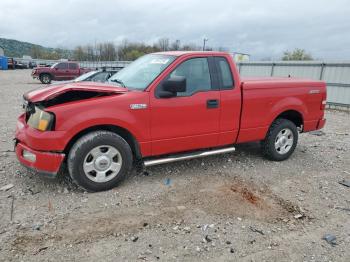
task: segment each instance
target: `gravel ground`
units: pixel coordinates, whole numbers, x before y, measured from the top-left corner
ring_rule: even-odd
[[[12,71],[0,71],[0,187],[10,184],[14,185],[11,189],[0,191],[0,261],[143,261],[345,261],[350,261],[350,188],[337,183],[344,179],[350,180],[350,114],[345,112],[327,111],[328,122],[323,132],[302,134],[297,149],[289,160],[282,162],[270,162],[261,157],[258,143],[239,145],[234,153],[149,168],[145,174],[133,174],[116,189],[99,193],[87,193],[77,188],[65,178],[50,180],[31,173],[19,165],[13,152],[13,141],[16,118],[21,112],[22,94],[28,90],[43,86],[31,78],[29,69]],[[323,239],[326,233],[336,236],[336,245],[332,245]],[[13,210],[11,222],[11,205]]]

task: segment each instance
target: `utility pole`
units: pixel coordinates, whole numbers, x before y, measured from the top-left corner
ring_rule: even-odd
[[[203,41],[203,51],[205,51],[206,42],[209,40],[206,38],[204,38]]]
[[[180,48],[180,40],[176,40],[176,50],[179,50]]]

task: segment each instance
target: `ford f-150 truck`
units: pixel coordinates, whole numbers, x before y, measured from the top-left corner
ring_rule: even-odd
[[[63,80],[71,80],[81,75],[90,71],[92,70],[80,68],[79,64],[75,62],[59,62],[54,64],[50,67],[37,67],[33,69],[31,75],[34,79],[36,78],[40,80],[43,84],[50,84],[52,80],[60,81]]]
[[[71,178],[85,189],[92,191],[106,190],[115,187],[130,171],[134,165],[141,167],[204,156],[234,151],[234,144],[252,141],[261,141],[262,152],[269,159],[279,161],[287,159],[294,152],[298,139],[298,133],[321,129],[325,124],[324,113],[326,101],[326,86],[324,82],[289,78],[241,78],[230,55],[222,52],[182,52],[176,51],[145,55],[111,77],[107,84],[86,82],[57,85],[47,89],[38,89],[24,94],[24,112],[17,121],[15,152],[19,160],[23,165],[43,174],[54,176],[66,165]]]

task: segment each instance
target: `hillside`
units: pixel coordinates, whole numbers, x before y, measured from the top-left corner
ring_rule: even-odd
[[[11,39],[0,38],[0,46],[4,48],[5,55],[9,57],[21,57],[24,55],[29,55],[34,58],[53,59],[64,58],[68,58],[72,55],[72,51],[67,49],[53,48],[43,47],[43,46]]]

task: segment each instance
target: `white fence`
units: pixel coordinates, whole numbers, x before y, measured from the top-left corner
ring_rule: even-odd
[[[80,67],[91,68],[100,68],[104,67],[113,68],[123,68],[129,64],[130,63],[132,63],[129,61],[81,61],[79,62],[80,66]]]
[[[312,79],[325,81],[327,84],[327,104],[350,107],[350,62],[346,62],[342,63],[338,62],[317,62],[313,61],[303,62],[286,62],[243,62],[238,64],[238,66],[241,76],[274,76],[289,77],[287,76]]]

